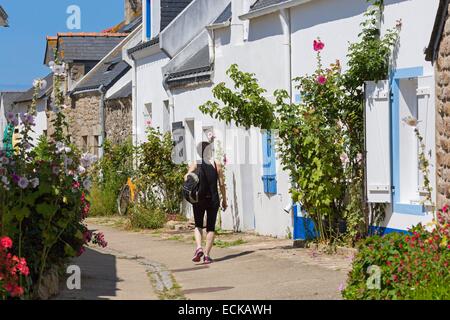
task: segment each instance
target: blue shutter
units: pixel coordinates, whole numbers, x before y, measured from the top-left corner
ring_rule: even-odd
[[[151,0],[146,0],[146,35],[147,39],[151,39],[151,25],[152,21],[151,8]]]
[[[264,192],[270,194],[276,194],[277,192],[276,168],[276,164],[275,143],[273,137],[273,135],[271,131],[264,132],[262,137],[263,141],[262,146],[263,144],[263,176],[262,178],[264,186]]]

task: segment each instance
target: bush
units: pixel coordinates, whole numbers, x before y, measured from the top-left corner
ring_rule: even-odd
[[[349,299],[450,299],[450,275],[449,271],[450,249],[447,238],[450,230],[448,209],[446,206],[438,215],[438,221],[432,231],[428,231],[424,226],[420,225],[413,228],[407,234],[394,233],[383,236],[375,236],[368,238],[361,243],[358,254],[353,263],[353,268],[350,273],[347,287],[343,292],[343,297]],[[368,270],[370,266],[379,266],[381,273],[380,289],[368,289],[367,282],[369,277]]]
[[[158,207],[167,214],[173,214],[180,213],[180,206],[182,202],[182,190],[184,175],[187,170],[186,166],[176,164],[172,161],[173,145],[172,137],[170,133],[162,134],[156,129],[148,128],[148,141],[140,146],[139,158],[139,168],[140,180],[138,184],[141,190],[147,190],[147,198],[152,202],[151,207]]]
[[[163,227],[166,222],[166,215],[162,209],[158,208],[139,204],[131,207],[130,220],[131,225],[133,228],[144,229],[158,229]]]
[[[113,145],[107,140],[104,145],[104,156],[96,164],[91,174],[94,182],[94,186],[89,199],[92,203],[91,214],[94,216],[108,216],[117,214],[117,198],[122,187],[133,174],[133,162],[134,148],[130,139],[125,142],[117,145]]]
[[[92,188],[89,196],[89,200],[92,204],[90,214],[92,216],[110,216],[116,213],[117,209],[117,191],[112,188],[102,188],[99,184],[95,183]]]

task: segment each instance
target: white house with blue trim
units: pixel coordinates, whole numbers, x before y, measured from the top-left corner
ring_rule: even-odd
[[[213,98],[211,89],[220,82],[232,85],[225,72],[235,62],[241,70],[255,73],[262,87],[268,90],[268,99],[275,89],[287,89],[295,102],[300,98],[291,78],[314,72],[316,64],[312,43],[318,36],[326,45],[322,58],[325,65],[334,63],[338,58],[345,69],[349,42],[356,42],[365,13],[369,6],[365,0],[192,0],[162,31],[156,23],[157,32],[152,32],[156,21],[144,18],[144,28],[147,33],[141,45],[129,51],[136,63],[135,87],[136,137],[146,138],[143,134],[148,117],[152,126],[173,131],[177,141],[177,156],[181,162],[195,160],[195,145],[212,133],[216,136],[216,152],[225,153],[230,157],[226,175],[230,209],[222,217],[223,228],[238,230],[254,230],[260,234],[284,237],[292,232],[295,238],[305,238],[304,217],[296,205],[293,212],[286,213],[290,203],[290,176],[282,169],[274,147],[276,137],[269,133],[252,130],[248,131],[230,126],[204,115],[198,110],[198,106]],[[425,139],[431,162],[430,172],[431,184],[435,187],[434,116],[434,70],[430,62],[425,61],[423,51],[427,44],[431,33],[438,4],[427,0],[386,0],[381,32],[396,26],[398,20],[402,19],[402,29],[392,62],[390,77],[384,82],[366,84],[367,199],[371,203],[381,203],[386,205],[385,220],[381,227],[383,231],[405,230],[416,223],[429,221],[432,217],[421,203],[426,195],[422,185],[423,178],[419,169],[418,144],[413,129],[402,120],[411,115],[419,120],[418,128]],[[159,10],[159,2],[154,0],[152,10],[143,10],[149,18],[153,10]]]

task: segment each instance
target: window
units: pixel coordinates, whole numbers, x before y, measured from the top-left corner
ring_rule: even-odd
[[[94,136],[94,147],[93,145],[94,150],[94,154],[97,158],[99,155],[99,136]]]
[[[88,152],[88,136],[82,136],[82,150],[84,153]]]
[[[168,132],[171,130],[170,125],[171,125],[170,118],[170,114],[169,101],[167,100],[166,99],[163,103],[163,128],[164,132]]]
[[[153,125],[152,120],[153,112],[152,107],[152,103],[148,103],[146,104],[145,104],[143,113],[144,125],[145,128],[149,127]]]

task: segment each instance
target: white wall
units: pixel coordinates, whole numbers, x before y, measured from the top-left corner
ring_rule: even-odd
[[[326,44],[322,54],[324,67],[339,59],[345,71],[347,60],[348,43],[357,41],[359,33],[361,29],[359,25],[364,19],[363,14],[368,6],[366,1],[356,0],[317,0],[306,4],[291,8],[292,30],[292,59],[293,77],[313,73],[316,67],[316,54],[313,50],[313,40],[319,37]],[[388,29],[395,28],[397,20],[402,19],[399,47],[395,50],[394,69],[404,68],[424,67],[424,75],[434,75],[432,64],[425,61],[424,49],[427,45],[431,34],[438,5],[438,1],[419,0],[386,0],[384,16],[382,27],[382,34]],[[401,179],[401,185],[405,186],[401,191],[403,200],[411,198],[408,194],[413,194],[416,185],[417,157],[408,156],[417,149],[415,145],[417,141],[412,132],[407,132],[403,130],[400,134]],[[394,213],[390,207],[387,211],[385,226],[394,229],[404,229],[421,221],[428,221],[431,215],[417,216],[409,214]],[[402,96],[400,120],[406,114],[405,100]],[[409,90],[413,96],[405,99],[416,99],[414,90]],[[432,185],[434,185],[435,177],[431,175]],[[294,95],[299,93],[294,90]]]
[[[143,116],[146,112],[145,108],[146,104],[152,104],[152,126],[163,126],[164,112],[163,114],[164,101],[169,99],[163,85],[163,78],[161,70],[164,65],[168,62],[167,56],[158,49],[157,52],[149,56],[146,56],[136,60],[137,74],[137,97],[136,106],[137,118],[133,120],[133,128],[138,130],[133,134],[137,134],[137,138],[139,143],[146,141],[146,130],[147,126],[146,121]]]

